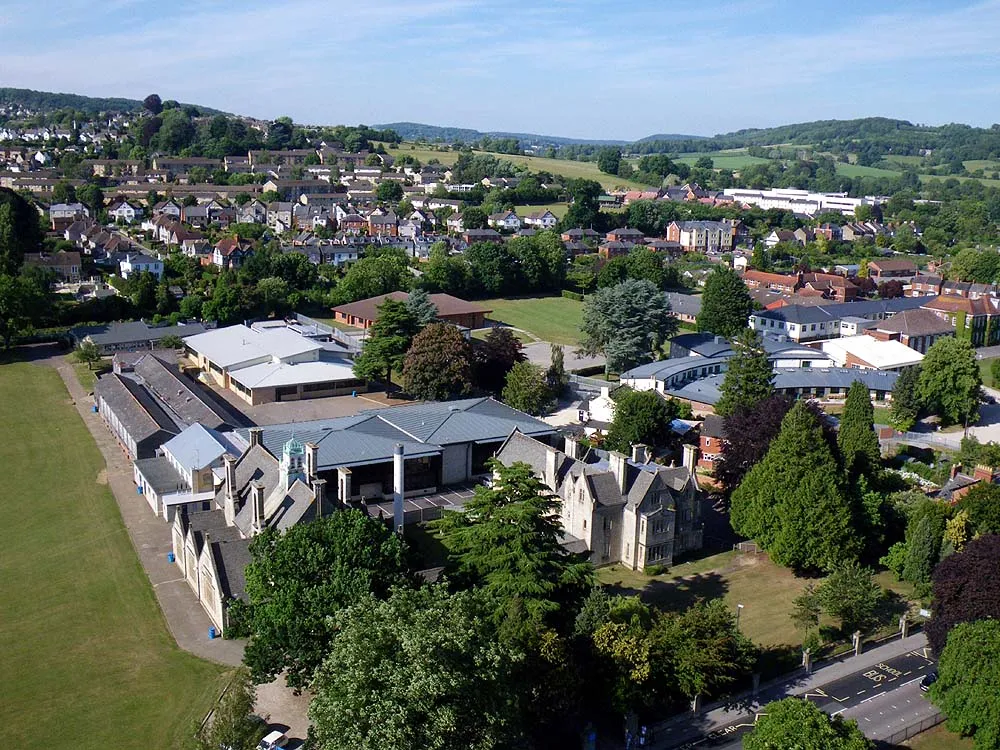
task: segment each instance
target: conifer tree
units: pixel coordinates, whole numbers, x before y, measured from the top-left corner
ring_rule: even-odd
[[[729,359],[727,371],[720,389],[721,397],[714,409],[718,414],[725,417],[749,409],[773,395],[774,372],[766,351],[763,347],[760,335],[752,329],[743,328],[733,340],[734,356]]]
[[[861,474],[868,476],[879,466],[881,454],[877,435],[874,430],[874,411],[868,388],[860,381],[855,380],[848,392],[838,434],[838,443],[845,471],[849,479]]]
[[[717,265],[706,279],[700,311],[697,317],[697,330],[728,337],[735,336],[747,326],[749,315],[753,308],[753,302],[746,287],[735,271],[725,265]]]
[[[901,371],[892,392],[892,400],[890,410],[890,422],[892,427],[901,431],[908,431],[913,427],[920,415],[921,403],[919,391],[920,373],[920,368],[916,366],[907,368]]]
[[[798,401],[784,418],[781,430],[762,461],[753,468],[732,495],[731,523],[737,533],[756,540],[777,563],[798,570],[828,570],[839,562],[857,559],[862,540],[852,527],[852,507],[842,485],[836,460],[824,437],[819,419],[804,402]]]

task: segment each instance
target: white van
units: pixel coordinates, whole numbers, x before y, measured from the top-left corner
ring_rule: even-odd
[[[283,732],[275,730],[270,732],[261,739],[257,746],[257,750],[275,750],[278,748],[282,748],[288,743],[288,738]]]

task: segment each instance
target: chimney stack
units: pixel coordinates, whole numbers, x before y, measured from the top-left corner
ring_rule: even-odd
[[[393,511],[394,525],[395,531],[402,536],[404,524],[404,493],[405,489],[404,480],[404,448],[401,443],[397,443],[394,448],[393,463]]]
[[[975,467],[973,474],[973,479],[984,482],[992,482],[993,474],[992,468],[981,464],[980,464]]]
[[[346,467],[339,467],[337,471],[337,478],[338,482],[337,493],[338,500],[341,507],[347,507],[350,503],[352,495],[352,473],[350,469]]]
[[[627,475],[627,460],[625,454],[615,451],[610,451],[609,456],[609,461],[610,469],[616,480],[621,494],[624,495],[626,491]]]
[[[262,428],[258,427],[252,427],[248,430],[250,447],[258,446],[262,446]]]
[[[691,476],[694,476],[696,472],[696,465],[698,452],[698,448],[694,445],[690,444],[683,444],[683,465],[689,472]]]
[[[318,459],[318,446],[314,443],[306,443],[304,447],[305,449],[305,469],[307,478],[311,479],[317,477]]]
[[[260,481],[253,481],[251,484],[251,501],[253,505],[253,536],[262,532],[265,524],[264,498],[265,487]]]
[[[632,446],[632,462],[639,464],[644,464],[648,463],[650,455],[649,447],[640,443]]]
[[[564,451],[567,456],[572,459],[579,459],[579,440],[575,436],[567,435],[564,439]]]
[[[325,499],[326,485],[326,479],[314,479],[312,482],[312,487],[314,495],[314,501],[316,505],[315,516],[317,520],[323,516]]]
[[[231,454],[226,453],[223,458],[225,465],[225,480],[224,509],[227,526],[233,526],[236,514],[235,502],[236,482],[236,466],[237,458]]]

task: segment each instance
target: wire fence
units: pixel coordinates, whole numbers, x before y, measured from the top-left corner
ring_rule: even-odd
[[[889,746],[895,746],[944,722],[946,718],[944,714],[939,711],[935,711],[935,713],[920,720],[884,738],[880,738],[881,742]]]

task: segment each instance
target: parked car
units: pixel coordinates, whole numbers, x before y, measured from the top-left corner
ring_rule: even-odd
[[[919,687],[922,692],[928,692],[930,688],[938,679],[938,674],[935,670],[925,675],[920,682]]]
[[[270,732],[261,739],[257,746],[257,750],[276,750],[285,746],[288,742],[288,737],[281,731],[275,730]]]

